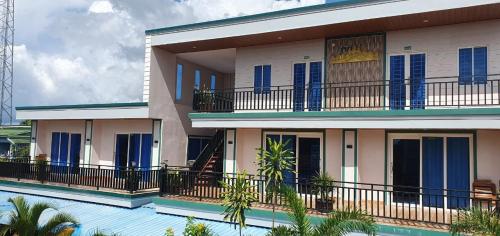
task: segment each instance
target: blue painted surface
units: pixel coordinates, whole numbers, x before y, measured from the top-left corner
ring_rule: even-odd
[[[405,80],[404,82],[405,76],[405,59],[404,55],[396,55],[390,57],[390,106],[391,110],[400,110],[404,109],[405,105],[406,95]]]
[[[75,201],[58,199],[6,192],[0,192],[0,210],[3,211],[12,209],[7,199],[18,195],[22,195],[26,198],[28,202],[33,203],[41,201],[46,202],[50,202],[56,205],[60,211],[69,213],[77,217],[81,224],[81,235],[87,235],[95,229],[98,228],[106,232],[112,232],[122,236],[131,235],[144,235],[159,236],[164,235],[165,230],[169,227],[173,228],[176,235],[182,235],[186,222],[186,217],[177,216],[162,214],[157,214],[154,209],[154,205],[150,204],[136,209],[129,209]],[[231,225],[227,223],[204,220],[197,220],[197,222],[207,223],[215,233],[222,236],[227,235],[238,235],[238,231]],[[254,227],[248,227],[242,231],[244,235],[265,235],[268,230],[266,228]],[[48,213],[42,214],[42,222],[54,212]],[[0,223],[5,222],[6,218],[1,218]]]
[[[425,65],[426,61],[425,58],[425,54],[411,54],[410,57],[410,84],[411,82],[410,91],[410,109],[425,109]]]
[[[294,73],[293,71],[294,79],[293,101],[293,110],[294,112],[299,111],[304,111],[305,87],[306,63],[297,63],[299,64],[294,64]]]
[[[423,191],[422,201],[425,206],[440,207],[444,207],[444,193],[442,189],[444,189],[444,139],[441,137],[424,137],[422,141],[422,149],[423,153],[422,158],[423,158],[422,163],[423,173],[422,177],[424,190]]]
[[[322,80],[321,82],[322,76],[322,62],[311,62],[310,65],[309,87],[309,111],[320,111],[321,109],[321,105],[322,95],[321,86]]]
[[[465,208],[469,207],[469,198],[470,184],[469,175],[464,173],[469,173],[470,171],[469,162],[470,164],[469,155],[469,139],[466,137],[447,137],[447,187],[449,196],[448,199],[448,208]]]

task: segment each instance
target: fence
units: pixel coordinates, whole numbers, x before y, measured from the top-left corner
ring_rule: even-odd
[[[294,181],[285,181],[285,184],[295,189],[303,202],[308,209],[323,212],[329,212],[333,210],[360,210],[371,216],[390,219],[441,224],[450,224],[461,217],[460,213],[466,211],[472,207],[499,212],[500,196],[490,199],[476,197],[479,193],[461,190],[434,189],[403,186],[333,181],[329,184],[317,185],[308,180],[295,179]],[[200,200],[207,199],[219,199],[224,191],[221,182],[234,183],[236,177],[232,175],[225,175],[221,173],[204,173],[182,169],[167,169],[162,175],[163,181],[160,188],[160,194],[188,197]],[[270,204],[272,200],[268,196],[266,181],[264,177],[248,175],[246,179],[252,187],[251,191],[256,195],[259,204]],[[274,202],[278,205],[286,205],[284,198],[277,198]]]
[[[476,76],[479,78],[463,78],[458,76],[425,78],[418,78],[399,80],[392,80],[330,83],[301,86],[288,85],[282,86],[272,86],[264,89],[250,87],[227,89],[221,90],[195,91],[193,99],[193,110],[200,112],[225,112],[263,110],[274,111],[321,111],[344,110],[392,110],[415,109],[450,108],[475,107],[500,106],[500,75],[493,74],[486,76]]]
[[[131,193],[142,190],[158,188],[159,184],[160,168],[155,167],[151,168],[115,168],[114,166],[98,165],[84,165],[74,166],[63,163],[58,163],[42,161],[18,160],[8,160],[2,159],[0,162],[0,177],[38,181],[42,183],[56,183],[81,186],[94,187],[98,190],[101,188],[129,191]]]

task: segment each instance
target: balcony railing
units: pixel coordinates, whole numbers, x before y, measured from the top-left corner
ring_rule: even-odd
[[[38,182],[44,184],[64,184],[70,187],[89,187],[97,189],[123,190],[132,193],[143,190],[159,188],[160,167],[148,168],[115,168],[114,166],[98,165],[85,165],[81,164],[76,166],[70,165],[66,163],[59,163],[40,161],[20,160],[14,160],[0,159],[0,178],[14,179],[28,181]]]
[[[451,108],[462,108],[500,106],[500,73],[485,76],[467,77],[452,76],[448,77],[416,78],[401,80],[394,80],[334,83],[300,86],[273,86],[269,88],[255,88],[251,87],[217,90],[195,91],[193,99],[193,109],[198,112],[216,112],[259,111],[324,111],[347,110],[393,110],[416,109]]]
[[[500,212],[500,194],[489,198],[482,198],[477,196],[484,196],[484,192],[474,192],[466,190],[437,189],[377,184],[334,181],[319,186],[307,179],[293,179],[283,183],[297,191],[299,197],[309,210],[326,213],[335,210],[360,210],[371,216],[388,219],[449,225],[462,216],[458,213],[468,210],[473,207],[485,210]],[[234,183],[235,175],[219,173],[201,173],[194,171],[167,168],[162,174],[162,182],[159,194],[195,200],[203,201],[207,199],[220,200],[224,191],[221,182]],[[252,187],[252,191],[257,199],[257,203],[263,207],[271,202],[266,196],[267,192],[265,177],[248,175],[246,180]],[[286,206],[286,201],[282,198],[277,198],[277,205]]]

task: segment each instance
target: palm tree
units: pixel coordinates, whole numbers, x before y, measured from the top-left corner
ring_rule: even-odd
[[[36,203],[31,205],[21,196],[13,198],[9,198],[9,202],[15,207],[10,213],[8,223],[0,228],[0,235],[4,236],[6,235],[29,236],[60,236],[71,235],[78,221],[72,216],[66,213],[59,212],[54,215],[43,225],[39,224],[41,214],[47,210],[57,210],[57,208],[51,204],[47,203]]]
[[[375,235],[377,228],[374,220],[372,217],[364,215],[361,211],[356,210],[338,211],[332,212],[327,219],[323,220],[320,224],[315,227],[310,223],[310,220],[307,215],[307,209],[294,190],[288,187],[284,187],[282,191],[286,199],[290,212],[288,213],[292,223],[291,227],[281,226],[274,228],[269,232],[268,236],[310,236],[323,236],[327,235],[332,236],[343,236],[353,232],[360,232],[369,235]]]
[[[450,233],[453,235],[458,235],[462,233],[467,234],[477,235],[494,236],[500,236],[500,218],[498,214],[494,211],[482,210],[478,208],[473,208],[469,211],[460,212],[456,222],[453,223],[450,227]]]
[[[226,191],[221,194],[224,199],[223,204],[226,208],[224,212],[225,216],[224,219],[229,220],[234,223],[238,223],[239,227],[239,232],[240,236],[241,236],[241,229],[246,227],[245,221],[246,221],[245,211],[251,208],[252,203],[258,201],[255,195],[252,191],[253,186],[250,183],[252,179],[247,179],[246,171],[243,171],[243,173],[237,173],[236,177],[234,180],[228,177],[229,182],[220,181]]]
[[[278,192],[283,181],[283,175],[285,171],[293,172],[295,171],[291,169],[294,165],[293,152],[286,148],[288,142],[284,143],[280,141],[281,142],[274,141],[269,138],[267,140],[267,149],[259,148],[258,150],[257,159],[259,167],[259,171],[261,175],[265,176],[266,180],[266,192],[271,193],[266,195],[267,201],[271,200],[272,209],[273,213],[272,226],[274,229],[275,215],[275,205]]]

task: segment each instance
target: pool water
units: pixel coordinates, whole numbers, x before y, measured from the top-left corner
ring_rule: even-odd
[[[0,191],[0,211],[4,212],[12,209],[11,204],[7,202],[8,198],[22,195],[29,203],[42,202],[49,202],[56,205],[60,211],[69,213],[76,217],[80,223],[80,227],[77,231],[83,236],[88,235],[96,229],[99,229],[107,233],[115,233],[122,236],[132,235],[157,236],[163,236],[167,228],[171,227],[174,231],[176,235],[182,235],[186,222],[186,217],[163,214],[156,214],[153,203],[134,209],[130,209],[76,201],[14,193]],[[379,235],[384,236],[400,236],[404,235],[425,236],[435,236],[448,235],[447,233],[437,232],[406,228],[381,225]],[[222,222],[206,220],[195,220],[207,224],[216,234],[221,236],[238,235],[238,230],[231,224]],[[249,226],[243,230],[243,235],[251,236],[256,236],[265,235],[269,229],[261,227]],[[46,219],[56,211],[50,211],[42,215],[41,223],[45,223]],[[5,216],[0,219],[0,223],[5,223],[7,219]],[[365,234],[353,233],[350,236],[360,236]]]

